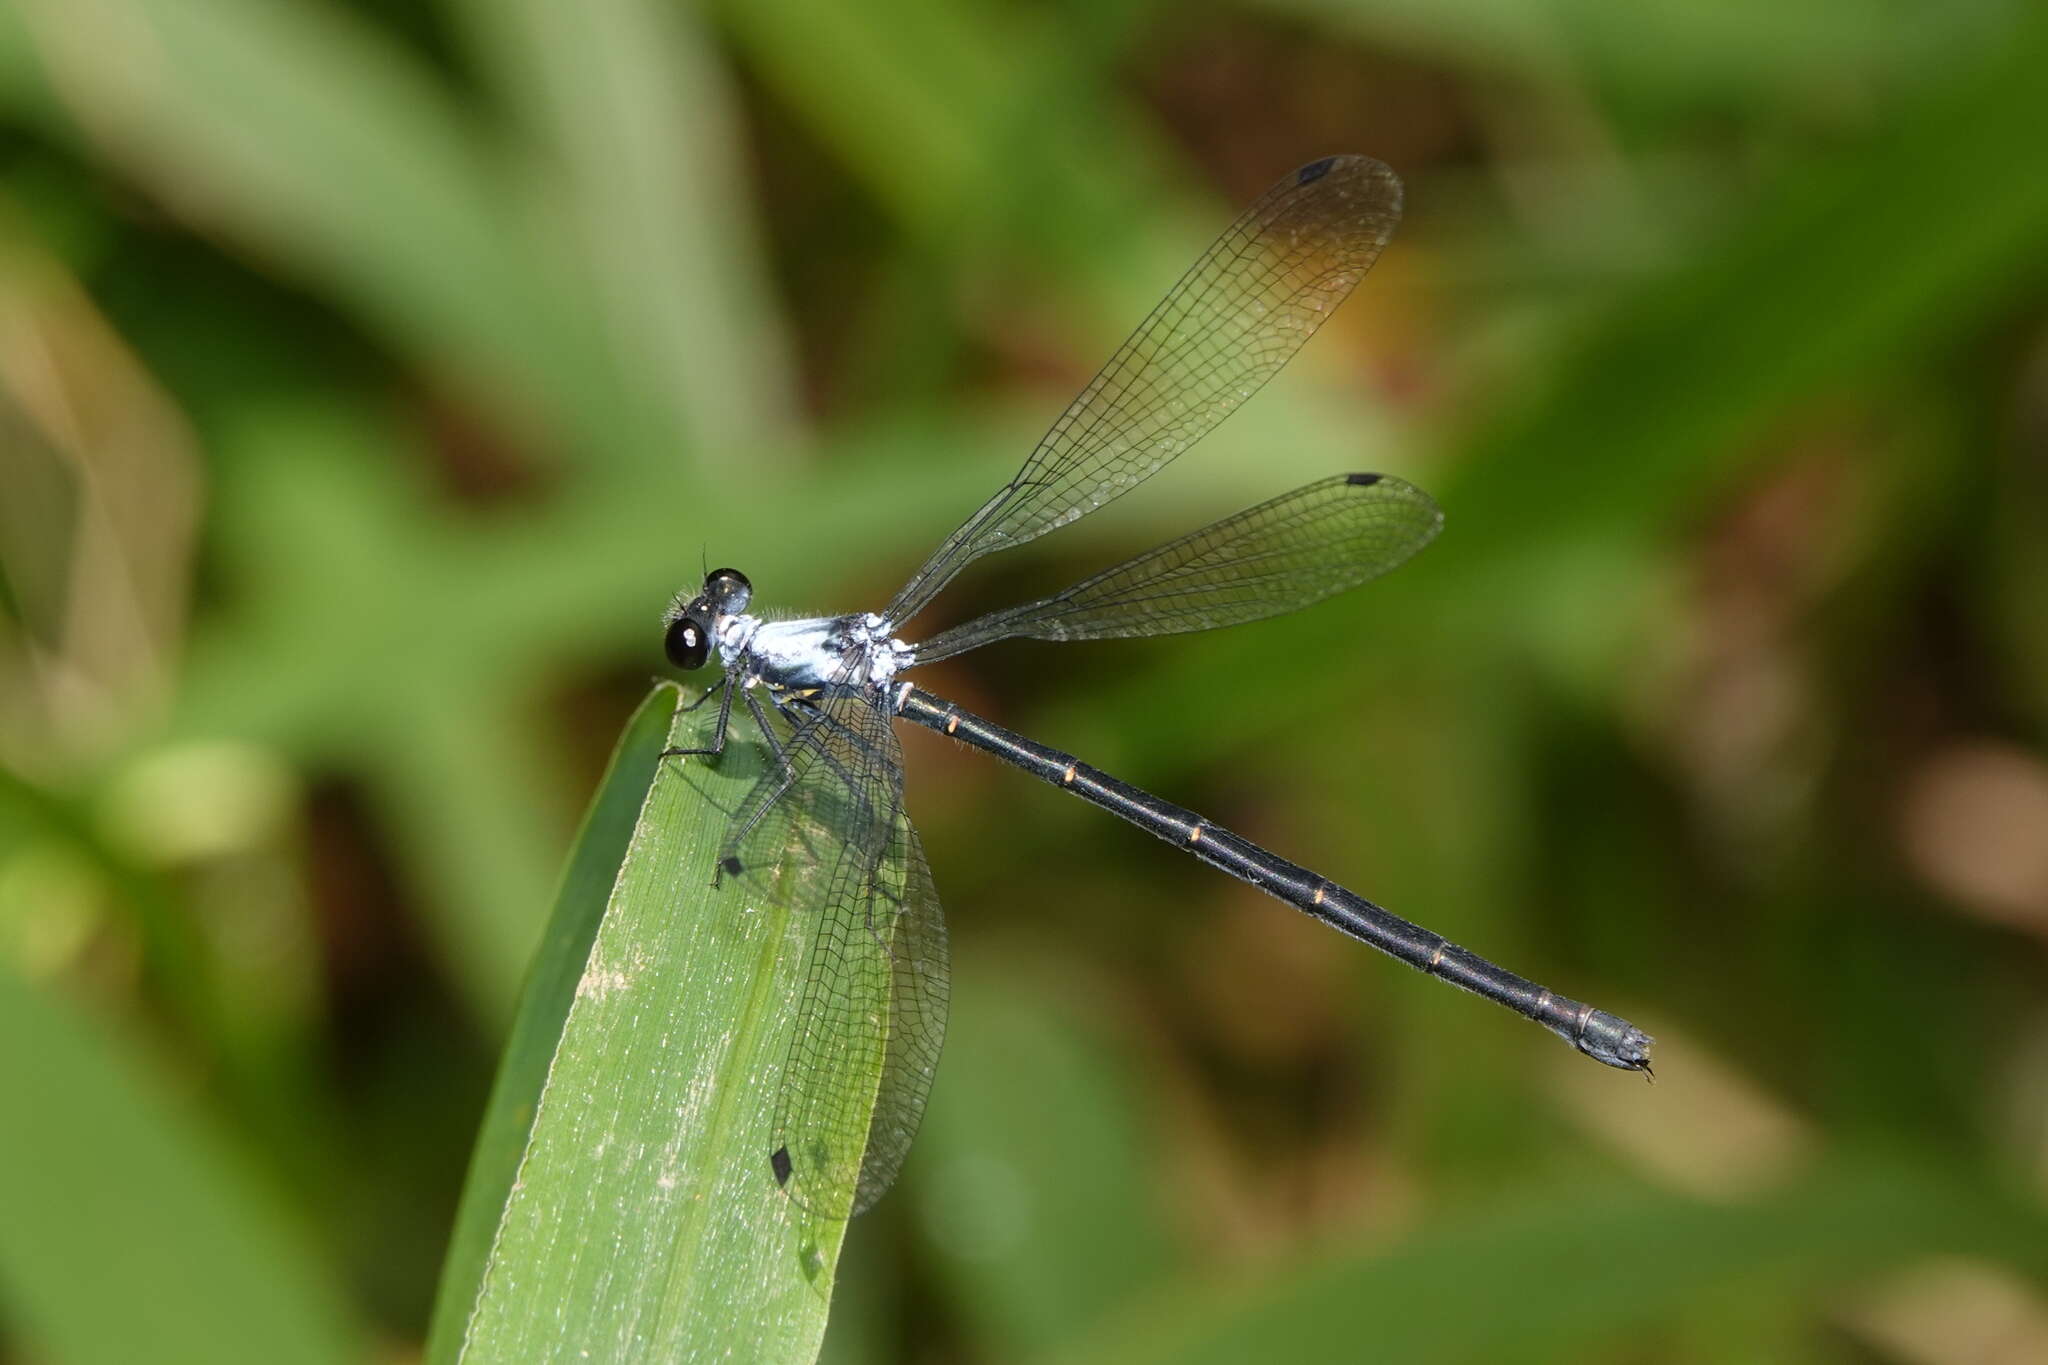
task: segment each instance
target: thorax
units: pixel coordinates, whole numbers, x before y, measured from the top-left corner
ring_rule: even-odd
[[[762,684],[777,688],[838,688],[886,685],[909,659],[908,647],[883,635],[880,618],[871,614],[769,621],[743,614],[721,619],[716,626],[721,662],[747,686]]]

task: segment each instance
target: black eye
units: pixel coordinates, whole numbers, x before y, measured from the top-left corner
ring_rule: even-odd
[[[726,614],[744,611],[751,597],[751,585],[748,579],[736,569],[722,568],[706,576],[704,598]]]
[[[709,641],[703,629],[688,617],[680,617],[667,628],[664,645],[667,656],[675,666],[684,671],[692,671],[702,668],[707,662],[709,651]]]

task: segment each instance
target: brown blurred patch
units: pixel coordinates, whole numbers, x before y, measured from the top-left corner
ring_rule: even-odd
[[[1730,830],[1755,833],[1772,825],[1813,792],[1830,737],[1818,707],[1815,651],[1807,637],[1816,605],[1845,572],[1844,543],[1860,491],[1854,476],[1855,451],[1840,437],[1817,437],[1733,502],[1702,536],[1671,659],[1643,674],[1661,695],[1651,705],[1653,727],[1720,824]]]
[[[421,389],[405,396],[428,437],[427,444],[441,489],[460,502],[481,505],[541,503],[560,483],[560,469],[542,465],[530,452],[518,448],[503,422],[448,392]],[[544,424],[536,414],[524,424],[528,431],[540,431]],[[501,405],[514,400],[503,394],[493,394],[493,401]]]
[[[1344,1031],[1329,1003],[1341,997],[1348,942],[1306,921],[1297,926],[1276,913],[1273,901],[1247,888],[1218,888],[1227,893],[1223,910],[1209,922],[1200,938],[1189,937],[1181,946],[1182,978],[1204,1017],[1212,1040],[1237,1061],[1263,1069],[1303,1064]]]
[[[1649,1016],[1645,1021],[1656,1038],[1657,1081],[1645,1087],[1614,1084],[1615,1077],[1568,1053],[1556,1053],[1547,1063],[1552,1091],[1568,1112],[1666,1186],[1703,1199],[1734,1200],[1752,1197],[1794,1178],[1814,1156],[1817,1136],[1792,1111],[1727,1062],[1694,1043],[1667,1022]]]
[[[1219,15],[1209,25],[1191,29],[1181,43],[1163,46],[1139,78],[1144,93],[1203,163],[1218,167],[1220,184],[1236,199],[1247,200],[1269,184],[1277,170],[1316,156],[1348,151],[1367,151],[1399,169],[1475,157],[1479,147],[1470,113],[1450,76],[1399,61],[1387,54],[1334,42],[1318,28]]]
[[[1898,818],[1908,859],[1921,877],[1953,902],[1982,917],[2048,937],[2048,764],[2038,755],[2010,744],[1971,740],[1947,746],[1924,760],[1908,778]]]
[[[196,443],[183,417],[64,267],[11,227],[5,204],[0,202],[0,488],[0,577],[24,630],[0,630],[0,759],[19,771],[52,772],[111,748],[155,714],[167,698],[174,657],[184,631],[202,484]]]
[[[1889,1358],[1918,1365],[2023,1365],[2048,1359],[2048,1305],[2037,1290],[2004,1266],[1955,1257],[1931,1260],[1895,1276],[1863,1297],[1846,1315],[1850,1328]]]

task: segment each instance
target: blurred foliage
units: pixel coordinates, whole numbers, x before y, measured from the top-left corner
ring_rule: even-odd
[[[1280,171],[1332,150],[1372,152],[1406,178],[1410,219],[1372,278],[1288,377],[1142,494],[958,585],[944,609],[963,618],[1334,469],[1390,468],[1438,495],[1447,532],[1402,574],[1295,619],[1146,645],[1015,646],[937,669],[931,687],[1191,805],[1659,1038],[1655,1087],[1601,1068],[980,757],[909,734],[910,792],[956,938],[955,1024],[925,1134],[895,1194],[849,1234],[825,1356],[838,1362],[1303,1358],[1932,1362],[2048,1358],[2048,180],[2038,150],[2048,19],[2021,1],[1248,0],[1231,5],[544,1],[0,0],[0,1360],[408,1358],[418,1351],[498,1047],[579,817],[658,657],[658,608],[711,560],[744,566],[766,602],[844,610],[877,602],[990,487],[1213,231]]]

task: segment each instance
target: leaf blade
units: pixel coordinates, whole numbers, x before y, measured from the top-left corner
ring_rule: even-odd
[[[693,759],[659,764],[566,1016],[520,1167],[499,1227],[459,1358],[469,1362],[603,1358],[809,1360],[822,1339],[844,1221],[813,1218],[777,1190],[768,1163],[769,1107],[796,1004],[795,955],[786,952],[789,917],[736,878],[715,889],[709,875],[731,810],[763,767],[763,754],[736,729],[716,766]],[[699,743],[711,708],[676,713],[670,744]]]
[[[455,1359],[538,1106],[554,1048],[588,956],[674,716],[677,693],[663,687],[649,696],[630,718],[576,841],[542,944],[534,960],[479,1133],[442,1276],[426,1356],[431,1363]]]

